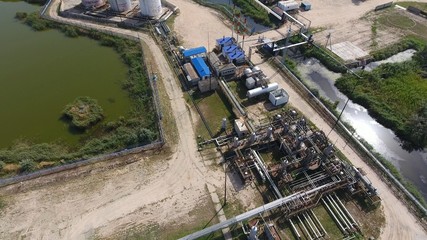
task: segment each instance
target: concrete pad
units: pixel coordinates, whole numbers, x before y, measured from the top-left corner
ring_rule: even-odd
[[[346,42],[337,43],[327,47],[329,49],[334,53],[344,60],[345,62],[352,61],[368,56],[369,54],[352,43],[348,41],[344,41]]]

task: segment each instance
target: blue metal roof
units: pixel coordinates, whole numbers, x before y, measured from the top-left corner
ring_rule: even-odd
[[[193,58],[192,57],[191,62],[198,74],[201,78],[212,75],[208,67],[205,62],[201,57],[196,57],[198,58]]]
[[[205,47],[196,47],[198,48],[194,48],[183,51],[183,56],[185,57],[189,57],[195,55],[201,54],[202,53],[206,53],[207,51]]]
[[[232,38],[230,37],[224,37],[222,38],[218,39],[217,38],[216,43],[221,46],[228,44],[228,43],[232,43]]]
[[[231,60],[244,58],[245,56],[244,52],[238,50],[234,52],[228,54],[228,56],[230,59]]]
[[[234,45],[227,46],[223,48],[223,53],[227,54],[232,52],[236,51],[238,47],[237,46],[233,44]]]

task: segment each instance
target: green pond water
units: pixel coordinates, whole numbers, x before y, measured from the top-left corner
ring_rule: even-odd
[[[41,32],[35,32],[29,27],[14,19],[15,13],[19,11],[31,12],[37,11],[41,8],[24,2],[0,2],[0,130],[0,148],[9,147],[16,139],[29,139],[35,142],[53,142],[59,140],[71,145],[77,144],[79,139],[85,135],[84,133],[74,133],[70,131],[68,125],[60,120],[61,113],[65,106],[79,96],[88,96],[98,100],[99,105],[103,108],[106,117],[103,121],[110,121],[126,114],[130,107],[130,101],[126,92],[121,89],[120,82],[126,78],[127,68],[121,61],[118,54],[111,48],[101,46],[95,41],[84,37],[74,38],[68,38],[58,31],[52,30]]]

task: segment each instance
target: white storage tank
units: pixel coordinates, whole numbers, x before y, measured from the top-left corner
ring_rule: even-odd
[[[151,18],[155,18],[161,15],[162,9],[161,0],[139,0],[140,5],[140,9],[141,15],[150,17]]]
[[[274,90],[278,89],[278,84],[276,83],[271,83],[266,87],[260,87],[247,91],[247,97],[250,98],[266,93],[268,93]]]
[[[256,86],[256,82],[254,78],[252,77],[250,77],[246,79],[246,83],[245,84],[248,89],[252,89]]]
[[[246,68],[244,71],[245,76],[248,77],[252,75],[252,70],[250,68]]]
[[[104,4],[104,0],[82,0],[82,3],[85,8],[95,8],[103,5]]]
[[[256,67],[253,67],[252,71],[255,72],[260,72],[261,70],[259,66],[254,66]]]
[[[129,0],[108,0],[109,4],[110,4],[111,10],[115,11],[116,12],[123,12],[127,11],[131,9],[131,1]]]
[[[299,8],[300,4],[298,2],[292,1],[279,1],[277,5],[278,7],[284,11],[289,11],[294,10]]]

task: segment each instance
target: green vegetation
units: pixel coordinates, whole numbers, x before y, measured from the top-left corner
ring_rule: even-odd
[[[379,123],[395,131],[396,135],[408,142],[410,147],[417,148],[422,148],[427,146],[427,83],[426,79],[427,61],[427,48],[417,53],[413,60],[400,63],[388,63],[380,66],[371,72],[360,72],[361,79],[351,74],[345,74],[336,81],[337,88],[356,102],[367,108],[372,116],[377,119]]]
[[[5,201],[1,198],[0,199],[0,210],[4,208],[6,205]]]
[[[377,33],[378,23],[376,19],[375,18],[374,22],[371,27],[371,42],[372,40],[371,46],[375,48],[378,44],[377,39]]]
[[[346,73],[347,71],[346,67],[345,67],[343,62],[340,61],[340,58],[337,57],[333,58],[333,53],[322,47],[317,47],[310,44],[300,45],[299,49],[304,56],[309,58],[312,57],[318,59],[325,67],[331,71],[338,73]],[[296,43],[304,41],[303,40],[301,36],[293,36],[290,40],[292,43]]]
[[[63,111],[64,117],[71,120],[71,126],[73,126],[82,129],[86,129],[92,126],[98,122],[103,119],[103,110],[98,104],[97,100],[93,99],[89,97],[78,97],[71,103],[67,105]]]
[[[418,51],[422,50],[426,44],[424,40],[415,37],[409,36],[408,36],[403,39],[397,43],[391,45],[382,49],[372,52],[371,54],[375,61],[383,60],[388,58],[400,52],[404,51],[408,49],[414,49]]]
[[[37,166],[37,164],[31,159],[25,159],[19,162],[20,166],[21,172],[31,172],[35,170],[36,170]]]
[[[230,128],[232,127],[232,121],[235,117],[231,106],[225,98],[225,96],[221,93],[216,91],[202,94],[199,92],[194,92],[190,95],[194,100],[194,101],[198,106],[204,117],[209,127],[214,135],[219,134],[220,132],[222,118],[226,118],[228,120],[227,127]],[[211,138],[204,124],[200,119],[196,126],[196,132],[197,136],[202,136],[200,140],[207,139]],[[189,101],[189,99],[186,100]]]
[[[252,18],[256,23],[258,23],[262,24],[266,26],[273,26],[273,24],[269,16],[268,12],[259,5],[253,0],[233,0],[233,3],[237,5],[241,9],[243,14],[247,16]]]
[[[424,11],[427,11],[427,3],[419,2],[415,2],[410,1],[406,2],[398,2],[397,4],[401,6],[406,8],[410,6],[412,6]]]
[[[424,39],[424,41],[427,40],[427,29],[426,25],[411,18],[411,15],[405,14],[400,11],[395,9],[391,9],[384,12],[377,17],[378,23],[385,27],[389,27],[400,30],[407,35],[415,35],[419,37]]]
[[[158,137],[156,118],[154,107],[152,101],[151,89],[147,79],[145,66],[140,63],[143,56],[140,45],[136,42],[129,40],[107,35],[96,31],[90,31],[70,26],[66,26],[40,18],[37,13],[25,14],[19,12],[20,19],[35,30],[42,30],[50,28],[58,29],[62,31],[69,30],[75,32],[80,36],[85,36],[98,41],[102,45],[114,48],[118,53],[123,61],[128,67],[128,78],[122,84],[122,88],[127,91],[132,102],[131,109],[127,115],[118,119],[117,121],[101,122],[89,130],[90,136],[81,140],[78,146],[68,146],[60,141],[49,143],[36,143],[26,140],[19,140],[9,148],[0,150],[0,161],[10,165],[20,163],[21,171],[29,171],[42,167],[41,161],[53,161],[57,164],[65,163],[73,160],[91,157],[103,153],[111,153],[126,148],[130,148],[152,142]],[[10,175],[17,172],[7,172],[3,169],[0,173],[0,176]],[[29,160],[35,162],[36,166],[29,164]]]

